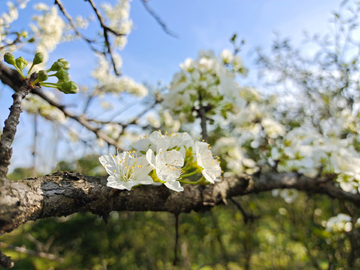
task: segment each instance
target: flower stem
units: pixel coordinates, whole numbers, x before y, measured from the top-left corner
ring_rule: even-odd
[[[185,178],[196,174],[200,172],[199,171],[197,168],[196,170],[192,172],[187,174],[183,174],[182,177],[186,177]]]
[[[26,76],[27,77],[28,76],[35,65],[33,63],[29,70]]]
[[[193,184],[191,185],[198,184],[202,184],[204,185],[208,184],[205,180],[204,182],[205,178],[203,176],[197,181],[190,181],[187,179],[179,179],[178,181],[183,184]]]

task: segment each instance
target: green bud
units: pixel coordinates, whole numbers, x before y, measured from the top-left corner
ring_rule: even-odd
[[[28,37],[28,32],[26,31],[22,31],[20,34],[21,37],[26,38]]]
[[[39,64],[43,62],[44,56],[41,52],[39,52],[35,54],[33,61],[33,65],[35,65]]]
[[[63,68],[63,63],[62,63],[58,61],[57,61],[55,62],[54,62],[50,69],[47,71],[57,71]]]
[[[15,60],[15,63],[18,68],[22,71],[25,67],[26,69],[27,64],[28,64],[26,60],[21,56]]]
[[[59,70],[54,74],[56,78],[57,77],[60,80],[58,81],[68,82],[70,81],[70,77],[68,72],[66,71],[68,70],[62,69]]]
[[[29,39],[28,42],[31,43],[35,42],[35,38],[33,37]]]
[[[63,63],[63,69],[67,70],[71,67],[70,66],[69,62],[64,59],[65,58],[61,58],[56,61]]]
[[[7,52],[8,53],[5,53],[4,57],[4,61],[9,64],[11,65],[15,65],[15,59],[13,55],[11,53]]]
[[[38,80],[41,82],[46,81],[48,79],[48,75],[46,71],[44,70],[40,70],[38,73]]]
[[[79,89],[76,83],[72,81],[68,81],[70,82],[64,82],[57,87],[57,89],[66,94],[74,94],[78,92],[79,90]]]

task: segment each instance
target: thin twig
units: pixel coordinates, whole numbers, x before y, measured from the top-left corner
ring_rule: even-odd
[[[74,23],[72,18],[67,12],[64,6],[60,0],[55,0],[55,4],[58,5],[58,6],[60,10],[68,20],[71,26],[77,35],[86,41],[91,47],[91,48],[96,50],[97,51],[91,44],[95,42],[94,40],[91,40],[83,36],[78,30]]]
[[[99,89],[97,86],[96,88],[92,93],[87,99],[83,110],[83,114],[85,114],[87,111],[91,102],[95,96],[99,93]]]
[[[141,1],[145,8],[149,13],[157,22],[161,26],[165,33],[166,33],[171,36],[175,38],[179,38],[178,37],[176,34],[169,30],[165,23],[162,20],[149,6],[147,2],[149,1],[145,0],[141,0]]]
[[[250,213],[247,213],[241,206],[241,205],[232,198],[229,198],[230,201],[235,204],[235,206],[239,209],[243,216],[244,222],[246,225],[250,219],[251,222],[253,222],[255,218],[256,219],[262,217],[259,215],[254,215]]]
[[[221,234],[217,219],[214,213],[212,212],[211,211],[211,216],[213,224],[214,227],[218,229],[217,233],[216,234],[216,238],[219,244],[221,252],[223,258],[224,264],[225,269],[229,270],[228,264],[229,260],[229,258],[225,248],[225,246],[221,238]]]
[[[32,151],[33,158],[32,178],[36,177],[36,164],[37,146],[38,129],[37,126],[37,116],[35,113],[34,118],[34,129],[33,152]]]
[[[111,138],[98,128],[92,126],[89,122],[85,116],[78,116],[70,112],[65,109],[65,106],[61,105],[50,98],[48,97],[38,89],[34,89],[32,93],[33,93],[39,96],[46,101],[51,105],[57,108],[63,112],[65,116],[69,117],[69,118],[73,119],[82,125],[90,131],[92,131],[97,137],[102,139],[108,143],[109,144],[115,146],[115,147],[120,149],[120,151],[123,151],[119,146],[117,141]]]
[[[9,47],[18,43],[21,42],[19,34],[14,41],[10,43],[0,47],[0,51],[6,48],[7,47]]]
[[[115,61],[113,55],[111,45],[109,40],[109,36],[108,34],[109,32],[118,37],[120,36],[124,36],[126,34],[119,33],[115,31],[107,26],[106,26],[104,18],[101,15],[99,11],[92,0],[85,0],[88,1],[96,14],[102,28],[103,28],[103,32],[105,40],[105,44],[107,48],[108,52],[108,53],[110,56],[113,67],[115,74],[119,76],[121,74],[120,73],[117,69]]]
[[[140,113],[131,121],[126,124],[122,124],[123,130],[120,132],[119,137],[125,132],[125,128],[131,125],[137,124],[136,123],[138,120],[139,119],[150,110],[156,106],[159,102],[157,99],[154,103]]]
[[[176,266],[176,265],[179,260],[179,258],[177,254],[178,248],[179,232],[179,213],[176,213],[175,216],[175,228],[176,234],[175,241],[174,254],[174,258],[173,265]]]
[[[7,243],[0,242],[0,247],[1,247],[14,250],[18,252],[23,253],[42,258],[47,258],[45,259],[60,261],[58,262],[63,263],[64,261],[64,259],[57,256],[56,255],[43,252],[39,252],[32,250],[26,249],[26,247],[21,247],[5,244]]]

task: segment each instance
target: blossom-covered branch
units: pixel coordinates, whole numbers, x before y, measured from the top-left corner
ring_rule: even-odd
[[[113,54],[110,41],[109,38],[109,32],[116,36],[117,37],[125,35],[124,33],[121,33],[114,30],[106,25],[104,19],[97,8],[95,4],[92,0],[87,0],[90,4],[96,14],[101,26],[103,29],[103,33],[105,40],[105,44],[107,48],[108,51],[107,51],[110,56],[114,71],[116,75],[120,75],[120,73],[117,68],[116,65]]]

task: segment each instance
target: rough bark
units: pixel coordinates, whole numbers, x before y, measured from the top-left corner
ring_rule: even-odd
[[[70,172],[57,172],[57,173],[33,179],[22,180],[13,182],[2,190],[4,196],[0,204],[0,233],[9,232],[29,220],[34,220],[51,217],[64,216],[81,212],[89,212],[106,217],[110,211],[164,211],[176,213],[207,210],[216,205],[226,203],[226,199],[235,196],[272,190],[278,188],[292,188],[313,193],[322,193],[337,198],[350,201],[360,206],[360,195],[347,193],[335,186],[333,182],[312,179],[292,173],[274,173],[264,174],[258,177],[251,177],[247,175],[241,175],[225,178],[220,182],[213,185],[186,185],[184,192],[174,192],[163,186],[138,186],[131,191],[111,189],[106,186],[106,178],[92,177]]]
[[[28,85],[28,80],[26,80],[19,90],[13,94],[13,104],[10,108],[10,112],[9,116],[5,122],[3,132],[1,136],[0,145],[0,186],[3,186],[5,181],[12,154],[12,149],[11,147],[15,137],[17,126],[19,122],[20,115],[22,111],[21,108],[21,102],[31,90]]]
[[[1,61],[0,62],[0,80],[3,84],[7,85],[12,88],[15,92],[19,91],[22,84],[21,76],[20,75],[17,71],[11,68],[6,65]]]

